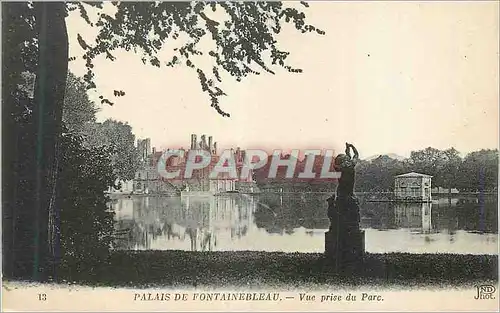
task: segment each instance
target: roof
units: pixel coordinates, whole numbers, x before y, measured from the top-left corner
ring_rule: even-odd
[[[432,177],[434,176],[418,173],[414,172],[410,172],[410,173],[403,174],[395,176],[396,177]]]

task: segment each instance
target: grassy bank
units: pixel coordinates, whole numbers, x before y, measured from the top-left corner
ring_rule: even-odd
[[[322,254],[306,253],[276,253],[244,251],[240,252],[197,252],[175,251],[143,251],[137,252],[117,251],[91,276],[84,271],[60,272],[58,279],[61,280],[97,286],[149,287],[158,286],[181,286],[185,287],[210,286],[241,286],[256,287],[275,286],[292,287],[315,286],[359,286],[363,285],[386,286],[390,285],[411,286],[470,286],[477,283],[496,282],[498,278],[498,256],[494,255],[412,254],[401,253],[379,254],[366,254],[362,264],[350,274],[342,275],[336,274],[331,262],[325,259]]]

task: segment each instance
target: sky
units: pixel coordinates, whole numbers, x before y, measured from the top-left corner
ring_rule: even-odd
[[[498,1],[416,2],[310,2],[310,8],[304,10],[308,22],[325,31],[325,35],[299,33],[289,28],[278,37],[280,46],[291,53],[290,64],[303,69],[303,73],[295,74],[278,69],[276,75],[267,74],[251,77],[239,82],[230,77],[221,85],[228,95],[220,100],[220,106],[232,116],[223,118],[211,107],[208,96],[202,92],[195,72],[188,68],[157,68],[143,64],[134,52],[117,52],[115,62],[100,60],[96,62],[97,87],[100,94],[111,95],[114,89],[124,89],[126,96],[116,99],[114,106],[100,105],[99,120],[111,118],[127,122],[139,139],[149,137],[156,149],[189,147],[191,133],[211,135],[220,147],[279,149],[306,149],[310,148],[343,150],[345,142],[351,142],[358,148],[361,157],[391,153],[408,157],[411,151],[431,146],[440,149],[454,147],[463,153],[486,148],[498,149],[499,59],[499,5]],[[76,39],[78,32],[89,41],[96,33],[74,14],[67,19],[71,56],[82,55]],[[70,63],[70,70],[79,76],[85,73],[84,62],[79,60]],[[97,93],[91,93],[92,99],[97,99]]]

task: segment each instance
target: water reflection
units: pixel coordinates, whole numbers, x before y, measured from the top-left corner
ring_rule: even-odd
[[[117,230],[128,230],[117,242],[117,249],[177,249],[197,251],[211,251],[215,249],[222,243],[240,238],[246,235],[249,228],[253,223],[253,217],[254,199],[250,197],[211,197],[189,197],[178,198],[150,197],[133,197],[116,199],[113,205],[117,214]]]
[[[121,239],[116,242],[116,249],[148,249],[206,251],[225,250],[246,250],[300,252],[324,252],[324,233],[329,224],[326,214],[326,199],[330,194],[303,194],[269,193],[256,196],[239,195],[195,197],[146,197],[140,196],[116,199],[112,204],[117,214],[116,229],[122,231]],[[406,203],[368,202],[360,195],[361,227],[366,230],[366,251],[375,253],[390,252],[431,253],[445,252],[467,254],[498,254],[497,233],[498,226],[496,197],[487,197],[481,200],[475,197],[435,200],[431,203]]]

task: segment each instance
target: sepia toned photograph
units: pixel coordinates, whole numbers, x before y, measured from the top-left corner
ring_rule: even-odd
[[[90,2],[2,1],[2,51],[2,310],[7,311],[324,311],[498,311],[499,43],[499,1],[156,1]]]

